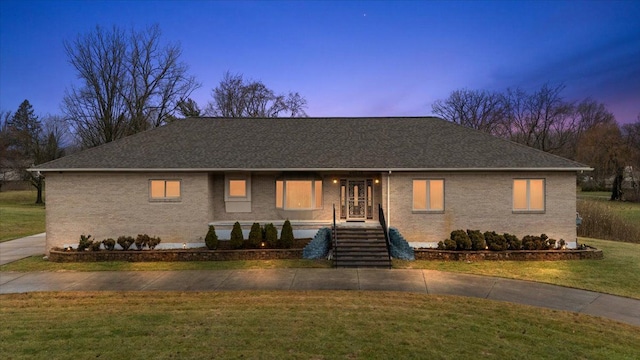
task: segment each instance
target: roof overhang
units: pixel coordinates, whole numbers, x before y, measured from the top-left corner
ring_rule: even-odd
[[[31,168],[27,171],[44,173],[49,172],[96,172],[100,173],[111,172],[289,172],[390,172],[506,172],[539,172],[543,171],[548,172],[567,172],[592,171],[595,169],[588,167],[560,167],[556,168],[552,167],[546,167],[544,168],[258,168],[260,169],[252,168],[71,168]]]

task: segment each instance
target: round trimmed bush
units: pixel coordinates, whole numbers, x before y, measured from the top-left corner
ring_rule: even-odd
[[[472,246],[471,240],[468,234],[463,230],[455,230],[451,232],[451,236],[450,239],[454,241],[457,245],[457,250],[470,250]]]
[[[471,241],[471,249],[477,251],[486,249],[485,236],[479,231],[481,230],[467,230],[467,233]]]
[[[484,232],[484,236],[488,249],[492,251],[503,251],[508,249],[508,243],[504,236],[497,234],[495,231],[491,232]]]

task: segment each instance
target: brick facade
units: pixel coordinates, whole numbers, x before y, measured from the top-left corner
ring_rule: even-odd
[[[47,198],[46,211],[47,253],[53,247],[61,247],[67,244],[77,245],[80,234],[90,234],[97,240],[125,235],[134,236],[144,233],[161,238],[163,243],[172,242],[188,242],[197,241],[206,234],[207,223],[212,217],[209,201],[210,188],[207,173],[66,173],[53,173],[46,174]],[[181,200],[176,202],[154,202],[149,199],[149,179],[181,179]]]
[[[321,209],[305,211],[288,211],[275,208],[275,182],[281,173],[251,173],[251,212],[227,212],[225,205],[225,174],[200,172],[168,173],[106,172],[87,173],[75,172],[51,172],[47,175],[47,253],[53,247],[76,245],[81,234],[91,234],[97,240],[124,235],[135,236],[142,233],[160,237],[163,244],[202,242],[210,222],[258,222],[289,220],[325,222],[332,220],[332,205],[336,204],[336,215],[339,220],[340,184],[332,182],[341,178],[378,178],[381,183],[374,184],[373,221],[377,221],[377,203],[382,204],[390,226],[396,227],[413,246],[432,246],[449,236],[450,232],[457,229],[475,229],[483,231],[509,232],[518,236],[546,234],[551,238],[564,239],[570,247],[575,246],[576,233],[575,222],[575,172],[515,172],[369,173],[365,174],[327,173],[319,174],[323,181],[323,205]],[[544,213],[517,214],[512,211],[513,178],[545,178],[546,204]],[[441,213],[412,212],[412,179],[444,179],[445,193],[445,209]],[[181,201],[159,202],[149,200],[149,179],[181,179]],[[390,191],[387,197],[387,187],[390,183]]]
[[[458,229],[471,229],[485,231],[507,232],[518,236],[547,234],[550,238],[564,239],[570,247],[575,246],[576,234],[575,218],[576,214],[575,172],[549,172],[545,173],[533,172],[469,172],[437,173],[392,173],[390,193],[390,226],[396,227],[408,241],[414,245],[418,243],[429,243],[434,244],[448,237],[451,231]],[[545,211],[541,213],[514,213],[512,209],[513,195],[513,180],[521,178],[545,179],[546,194],[545,199]],[[445,193],[445,207],[444,212],[429,213],[412,211],[412,179],[444,179]]]

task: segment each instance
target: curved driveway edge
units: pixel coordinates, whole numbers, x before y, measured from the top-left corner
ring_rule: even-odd
[[[220,291],[243,290],[344,290],[379,291],[401,291],[443,295],[453,295],[482,298],[587,314],[608,318],[640,327],[640,300],[541,283],[484,276],[443,272],[430,270],[395,269],[257,269],[250,270],[143,271],[63,272],[0,272],[0,294],[46,291]]]
[[[0,243],[0,266],[26,257],[37,255],[44,255],[45,251],[46,233],[42,233]]]

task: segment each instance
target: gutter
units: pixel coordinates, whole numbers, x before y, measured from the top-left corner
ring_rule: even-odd
[[[592,171],[595,169],[588,167],[570,167],[566,168],[552,167],[543,167],[541,168],[394,168],[390,169],[370,168],[29,168],[28,171],[33,172],[137,172],[280,172],[284,171],[299,172],[307,172],[311,171],[324,172],[334,172],[338,171],[343,172],[353,171],[364,172],[426,172],[497,172],[538,172],[542,171],[563,172],[586,171]]]

